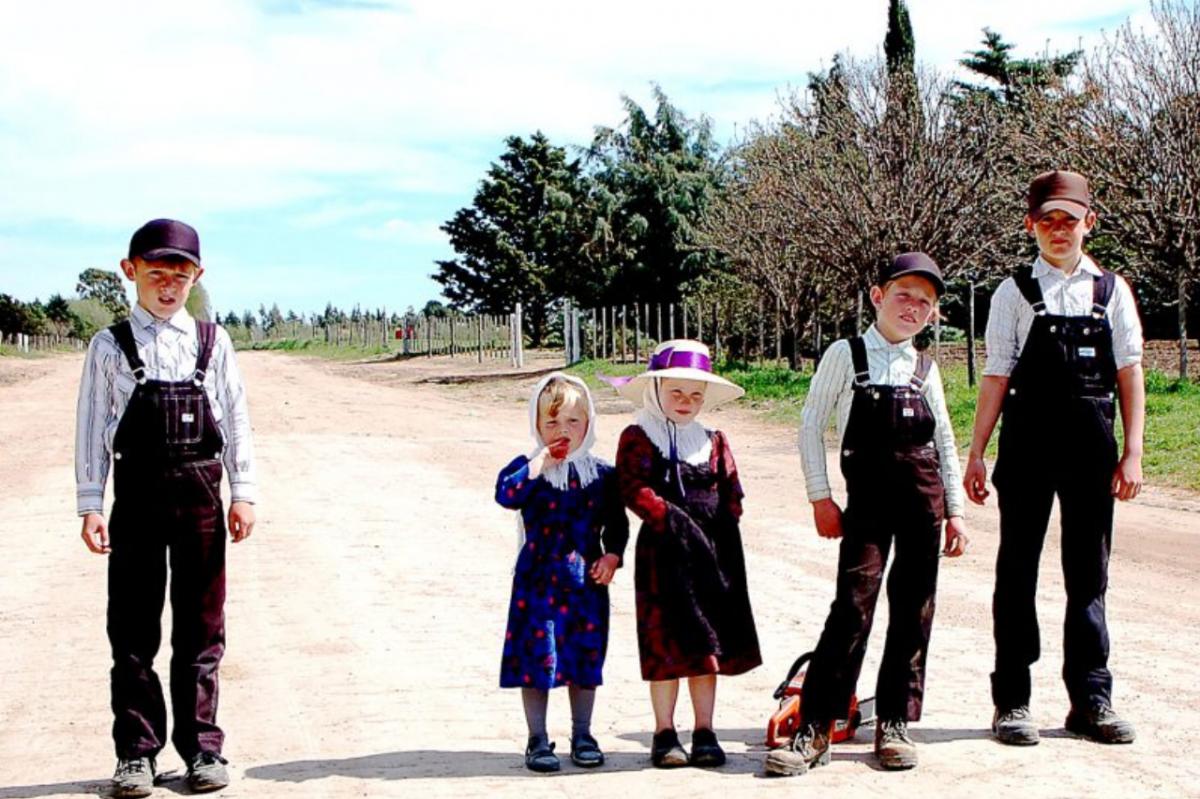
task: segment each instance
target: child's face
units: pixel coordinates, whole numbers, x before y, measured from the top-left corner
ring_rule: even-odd
[[[929,323],[936,309],[938,297],[935,288],[929,280],[916,275],[906,275],[887,283],[883,288],[874,285],[869,292],[877,313],[877,328],[888,341],[895,343],[916,336]]]
[[[707,383],[702,381],[668,378],[662,381],[659,391],[660,400],[664,414],[669,420],[681,425],[686,424],[694,420],[703,407]]]
[[[567,444],[565,452],[561,452],[561,442],[552,454],[558,456],[560,451],[564,457],[575,451],[582,445],[588,429],[589,421],[585,405],[578,398],[566,400],[559,408],[557,414],[551,415],[547,409],[539,410],[538,431],[546,445],[552,445],[565,439]]]
[[[1075,217],[1063,210],[1055,209],[1044,214],[1035,220],[1030,216],[1025,217],[1025,227],[1036,239],[1039,250],[1044,260],[1056,267],[1072,267],[1080,258],[1082,251],[1082,244],[1085,237],[1095,224],[1096,216],[1091,210],[1082,217]]]
[[[183,259],[166,259],[150,261],[137,258],[133,260],[122,260],[121,265],[127,278],[135,283],[139,303],[157,319],[167,319],[185,305],[192,287],[199,278],[203,270],[194,264]]]

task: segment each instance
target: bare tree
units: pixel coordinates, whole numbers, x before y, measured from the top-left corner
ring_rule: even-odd
[[[1116,237],[1142,277],[1172,289],[1178,309],[1179,377],[1187,377],[1187,312],[1189,293],[1200,278],[1200,4],[1178,0],[1157,0],[1151,4],[1155,30],[1136,29],[1128,22],[1084,59],[1082,83],[1074,97],[1070,124],[1047,118],[1045,127],[1055,129],[1041,136],[1094,181],[1102,225]]]
[[[915,80],[891,81],[883,62],[838,62],[836,82],[822,77],[786,100],[779,120],[753,131],[732,162],[735,179],[725,199],[710,216],[709,233],[712,243],[729,254],[746,280],[781,299],[795,324],[806,315],[838,319],[852,313],[858,293],[869,286],[879,267],[899,252],[921,249],[935,258],[950,276],[970,270],[974,278],[1007,270],[1024,243],[1019,221],[1023,213],[1014,147],[1019,138],[1015,116],[983,97],[963,97],[942,77],[925,69],[915,73]]]

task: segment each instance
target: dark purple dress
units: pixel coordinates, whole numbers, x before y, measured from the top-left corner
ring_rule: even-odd
[[[739,524],[743,494],[728,442],[721,432],[712,432],[712,456],[706,465],[679,464],[684,492],[682,496],[671,465],[638,425],[625,428],[619,442],[617,465],[621,495],[626,505],[643,520],[636,544],[635,583],[639,651],[643,679],[656,681],[711,674],[741,674],[761,664],[761,656],[747,589],[744,557]]]

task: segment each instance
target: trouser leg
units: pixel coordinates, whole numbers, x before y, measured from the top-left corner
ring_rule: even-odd
[[[898,530],[895,536],[895,555],[888,580],[889,618],[886,641],[877,684],[877,715],[882,719],[920,720],[924,693],[925,667],[935,609],[935,599],[938,568],[939,523],[908,526]]]
[[[163,527],[152,514],[127,517],[119,500],[113,511],[109,530],[112,549],[109,555],[107,625],[113,663],[111,674],[111,704],[114,715],[113,736],[117,757],[126,759],[144,756],[155,756],[165,745],[167,724],[165,702],[161,682],[152,665],[161,641],[161,618],[167,580],[166,549],[163,539]]]
[[[221,753],[224,736],[216,721],[219,695],[218,668],[225,649],[224,607],[225,595],[225,549],[226,529],[220,504],[202,501],[179,514],[177,530],[170,549],[171,577],[171,600],[173,612],[171,691],[175,722],[172,739],[178,752],[186,759],[200,752]]]
[[[997,559],[995,588],[993,598],[993,631],[996,649],[995,670],[991,675],[993,703],[999,708],[1006,709],[1028,704],[1031,696],[1030,666],[1040,658],[1040,638],[1036,610],[1036,593],[1039,563],[1053,501],[1054,489],[1051,480],[1033,479],[1022,481],[1010,478],[997,488],[1000,516],[1000,543]]]
[[[824,724],[845,716],[860,673],[891,540],[876,529],[859,523],[852,523],[847,515],[844,535],[840,547],[836,595],[823,631],[805,676],[801,704],[804,722]]]
[[[1062,524],[1062,562],[1067,600],[1064,625],[1064,648],[1063,677],[1073,706],[1084,710],[1095,702],[1111,703],[1112,676],[1108,669],[1109,639],[1106,622],[1106,598],[1108,566],[1112,537],[1114,500],[1111,494],[1108,474],[1097,474],[1089,477],[1082,475],[1064,485],[1060,492]]]

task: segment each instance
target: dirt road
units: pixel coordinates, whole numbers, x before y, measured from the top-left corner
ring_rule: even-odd
[[[615,583],[613,637],[594,728],[611,761],[604,769],[586,773],[567,764],[560,776],[535,777],[521,767],[524,727],[517,694],[495,688],[514,542],[513,518],[490,499],[496,470],[526,445],[524,395],[532,381],[444,386],[413,383],[413,376],[438,364],[344,366],[263,353],[244,353],[240,359],[250,388],[262,491],[256,534],[229,551],[228,652],[222,668],[222,720],[236,780],[223,796],[721,796],[808,794],[863,796],[891,788],[899,796],[1142,797],[1200,796],[1200,767],[1191,749],[1200,734],[1200,501],[1154,492],[1119,510],[1109,603],[1117,707],[1136,722],[1140,738],[1133,747],[1107,748],[1072,738],[1061,729],[1067,700],[1059,678],[1062,587],[1054,535],[1044,556],[1040,604],[1045,653],[1036,670],[1034,709],[1045,739],[1034,749],[1008,749],[989,740],[990,600],[996,524],[994,507],[970,513],[974,547],[961,562],[943,562],[924,721],[914,728],[922,760],[917,771],[894,775],[873,769],[868,732],[835,750],[833,765],[788,782],[760,778],[763,730],[774,688],[795,655],[814,644],[831,598],[837,548],[814,535],[791,431],[762,424],[744,411],[716,412],[705,420],[728,431],[745,480],[748,572],[766,666],[719,686],[717,727],[731,757],[720,771],[657,772],[649,767],[647,752],[652,716],[637,667],[631,569],[619,572]],[[6,551],[0,577],[0,797],[88,796],[103,792],[112,767],[104,611],[105,560],[84,550],[73,511],[72,438],[78,355],[25,364],[0,358],[0,524]],[[608,398],[602,404],[598,451],[611,456],[628,411]],[[564,750],[569,730],[566,696],[552,695],[550,731]],[[876,631],[860,686],[871,694],[882,633]],[[681,731],[691,728],[686,699],[679,715]],[[179,757],[167,750],[160,765],[177,769]],[[186,792],[177,780],[157,793]]]

